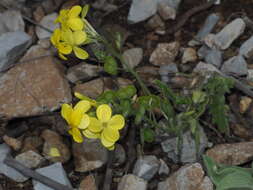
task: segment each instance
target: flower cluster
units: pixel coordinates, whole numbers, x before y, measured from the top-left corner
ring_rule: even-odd
[[[79,47],[89,42],[89,40],[85,31],[85,24],[86,22],[84,18],[87,15],[82,15],[82,19],[80,16],[82,9],[80,6],[74,6],[70,9],[67,9],[61,10],[59,15],[55,21],[55,23],[60,23],[60,28],[55,29],[51,37],[51,41],[52,43],[58,50],[59,55],[62,59],[66,60],[68,59],[64,56],[70,54],[73,52],[79,59],[87,59],[89,55],[86,51]]]
[[[125,120],[123,116],[119,114],[112,115],[112,110],[110,106],[106,104],[98,105],[98,107],[93,99],[92,101],[86,100],[80,100],[72,109],[72,106],[68,104],[63,104],[62,106],[61,113],[62,117],[66,120],[69,126],[69,130],[68,131],[75,141],[79,143],[83,142],[83,135],[88,138],[95,139],[100,138],[101,142],[107,149],[112,150],[115,148],[115,142],[119,140],[120,135],[119,130],[123,128],[125,124]],[[92,107],[96,108],[96,112],[95,116],[89,116],[89,111]]]

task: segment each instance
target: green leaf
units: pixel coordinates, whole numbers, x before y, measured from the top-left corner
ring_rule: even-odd
[[[152,129],[148,128],[142,128],[141,130],[141,134],[144,142],[146,142],[150,143],[154,141],[155,137],[154,131]]]
[[[118,71],[118,66],[116,60],[111,56],[107,56],[104,62],[105,62],[104,64],[104,68],[105,72],[107,72],[109,74],[113,75],[117,75]]]
[[[126,117],[130,114],[132,109],[131,102],[130,100],[126,99],[120,101],[120,105],[121,111],[124,117]]]
[[[198,90],[194,90],[196,91],[193,91],[192,99],[195,104],[204,102],[206,97],[206,93],[202,91]]]
[[[121,88],[116,92],[118,100],[119,99],[129,99],[136,94],[137,90],[136,89],[133,85],[129,85],[123,88]]]
[[[135,123],[136,125],[140,124],[143,119],[144,116],[146,111],[144,106],[140,105],[136,113],[135,118]]]
[[[160,103],[160,98],[158,96],[152,95],[148,95],[150,96],[143,96],[139,97],[138,101],[136,101],[146,109],[152,109],[158,107],[159,107]]]
[[[82,10],[81,14],[81,18],[84,19],[86,16],[89,10],[89,5],[85,5]]]

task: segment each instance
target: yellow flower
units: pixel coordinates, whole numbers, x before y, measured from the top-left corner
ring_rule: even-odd
[[[68,104],[63,104],[62,106],[61,113],[62,117],[66,120],[70,128],[68,132],[71,134],[74,140],[75,141],[79,143],[83,142],[83,138],[81,133],[80,130],[86,129],[90,123],[90,119],[88,115],[84,113],[86,113],[89,110],[91,106],[89,102],[84,100],[82,100],[77,103],[73,109],[72,106]]]
[[[64,30],[56,29],[51,37],[51,41],[54,46],[58,49],[59,55],[62,59],[66,60],[67,58],[63,55],[67,55],[74,51],[75,55],[80,59],[87,59],[89,55],[88,54],[86,51],[78,47],[79,46],[83,44],[87,40],[87,36],[85,32],[83,31],[75,31],[73,32],[69,29]]]
[[[82,10],[81,6],[73,6],[70,10],[66,9],[61,10],[59,15],[55,21],[57,23],[61,23],[61,26],[63,30],[70,28],[70,29],[74,31],[81,30],[84,28],[84,23],[80,17],[79,16]]]
[[[99,133],[100,135],[101,143],[107,148],[112,151],[115,147],[114,146],[115,142],[120,138],[119,130],[123,128],[125,124],[125,121],[123,116],[118,114],[113,116],[112,115],[112,111],[110,107],[111,106],[105,105],[107,104],[103,104],[99,106],[98,107],[96,111],[97,118],[93,117],[90,117],[90,123],[86,129],[83,132],[84,135],[89,138],[94,138],[98,136]]]
[[[80,93],[76,92],[74,92],[75,97],[81,100],[86,100],[90,102],[91,106],[97,107],[97,102],[94,100]]]

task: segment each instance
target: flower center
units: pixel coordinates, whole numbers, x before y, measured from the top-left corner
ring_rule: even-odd
[[[107,127],[107,123],[105,122],[103,122],[102,125],[103,128],[106,128]]]

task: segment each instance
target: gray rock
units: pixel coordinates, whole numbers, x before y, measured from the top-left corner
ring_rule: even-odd
[[[226,74],[229,74],[239,76],[246,75],[248,74],[247,63],[243,57],[239,55],[240,56],[235,56],[224,62],[224,63],[221,68],[221,71]]]
[[[202,59],[210,52],[211,48],[207,47],[209,46],[203,45],[202,44],[201,49],[200,47],[197,53],[198,57]]]
[[[36,169],[36,171],[42,175],[46,176],[64,185],[66,185],[72,188],[71,184],[63,167],[61,163],[56,163],[49,166],[42,168]],[[35,180],[33,180],[33,182],[34,190],[53,190],[53,189]]]
[[[128,63],[131,68],[133,68],[139,65],[143,57],[143,49],[141,48],[132,48],[130,49],[129,49],[125,51],[124,50],[123,56],[124,60]]]
[[[162,3],[160,2],[164,2],[168,4],[168,6],[169,6],[175,9],[179,9],[178,8],[181,2],[181,0],[158,0],[158,2]]]
[[[176,13],[177,13],[175,9],[175,8],[170,7],[166,2],[160,2],[158,5],[158,12],[159,14],[162,18],[164,20],[172,19],[173,21],[176,17]]]
[[[157,156],[148,155],[150,156],[143,156],[143,157],[138,159],[135,164],[133,171],[133,174],[139,176],[137,177],[143,178],[143,179],[148,181],[149,180],[156,174],[159,168],[160,162],[159,164],[159,160],[155,157]]]
[[[3,163],[3,162],[6,157],[11,151],[10,147],[8,145],[4,144],[0,144],[0,174],[2,174],[13,180],[17,182],[23,182],[29,179],[14,169],[10,167]]]
[[[152,16],[156,13],[157,9],[157,0],[133,0],[131,5],[127,20],[130,24],[134,24],[145,20]]]
[[[242,44],[239,50],[239,54],[240,54],[246,57],[247,58],[249,58],[253,56],[253,37],[252,35],[249,39]]]
[[[161,143],[163,151],[167,153],[169,158],[173,159],[174,162],[179,162],[179,161],[183,163],[189,163],[196,162],[198,158],[197,155],[201,155],[204,151],[205,149],[208,145],[208,140],[202,128],[200,126],[199,130],[200,140],[199,149],[197,153],[196,146],[194,138],[191,133],[190,131],[185,132],[182,137],[181,155],[179,155],[179,151],[177,147],[178,137],[171,138],[166,140]],[[180,160],[178,159],[179,157],[180,159]]]
[[[0,38],[0,72],[5,70],[7,69],[14,64],[17,59],[24,53],[30,44],[31,42],[31,37],[25,33],[21,31],[17,31],[15,32],[9,32],[1,35]]]
[[[220,68],[222,61],[222,52],[216,49],[210,49],[206,56],[204,58],[205,62],[213,65],[217,67],[218,68]]]
[[[159,158],[160,163],[159,172],[158,170],[159,175],[163,174],[168,175],[170,173],[170,169],[167,165],[164,160],[160,159]]]
[[[116,144],[114,154],[113,161],[113,165],[118,166],[122,164],[126,161],[126,153],[122,145],[118,144]]]
[[[223,50],[228,48],[232,43],[235,40],[244,32],[246,25],[244,21],[240,18],[237,18],[223,28],[219,33],[215,35],[215,43],[217,47]]]
[[[247,79],[251,81],[253,81],[253,69],[249,69],[248,72]]]
[[[35,152],[31,150],[20,154],[15,157],[16,160],[24,165],[29,168],[36,168],[42,164],[45,160],[46,159],[42,157],[42,156]]]
[[[204,24],[198,32],[195,38],[200,41],[203,41],[206,36],[211,32],[219,20],[220,19],[219,15],[218,15],[214,13],[213,13],[209,15],[206,19]]]
[[[67,72],[67,78],[70,82],[74,83],[78,81],[83,80],[85,81],[90,79],[94,77],[97,77],[99,74],[103,69],[102,67],[95,65],[93,65],[85,63],[81,63],[79,64],[69,68]]]
[[[147,27],[151,28],[152,29],[163,29],[165,25],[165,24],[161,18],[158,14],[156,14],[150,18],[147,23]]]
[[[42,19],[39,24],[46,27],[47,28],[53,31],[54,30],[57,28],[59,28],[59,24],[55,24],[54,21],[58,16],[58,14],[57,13],[53,13],[48,15],[47,15],[44,17]],[[36,33],[39,39],[49,38],[52,34],[44,29],[38,26],[36,26]]]
[[[172,64],[164,65],[159,68],[159,73],[161,76],[171,74],[177,73],[178,71],[177,64],[173,63]]]
[[[4,12],[1,14],[0,12],[0,35],[5,33],[7,32],[24,31],[24,29],[25,25],[21,15],[20,11],[12,10],[8,10]]]
[[[147,188],[147,182],[144,180],[134,175],[130,174],[126,175],[124,175],[121,179],[118,185],[118,190],[146,190]]]
[[[195,72],[205,74],[207,72],[215,72],[220,73],[220,72],[214,65],[208,64],[204,62],[199,62],[195,68],[194,68],[193,72]]]

